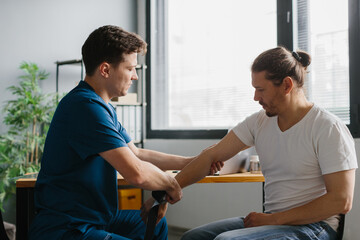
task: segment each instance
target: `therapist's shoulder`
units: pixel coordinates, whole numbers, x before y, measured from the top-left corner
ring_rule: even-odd
[[[76,88],[69,92],[60,103],[62,103],[68,107],[78,111],[80,112],[87,111],[107,111],[112,112],[110,104],[108,104],[98,95],[92,90],[85,88]]]
[[[56,120],[61,120],[62,122],[69,123],[73,126],[81,127],[82,126],[100,123],[107,125],[111,125],[115,124],[115,111],[107,104],[97,95],[93,93],[86,90],[81,90],[79,91],[73,91],[68,94],[61,100],[54,116]]]

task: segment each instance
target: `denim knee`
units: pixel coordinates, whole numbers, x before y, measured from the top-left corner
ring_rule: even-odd
[[[197,229],[192,229],[187,231],[182,235],[181,240],[200,240],[202,239],[200,235],[198,233]]]

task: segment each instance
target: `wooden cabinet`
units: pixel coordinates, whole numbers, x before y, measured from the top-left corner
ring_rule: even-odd
[[[142,202],[142,190],[137,188],[132,188],[128,189],[118,189],[118,193],[119,209],[124,210],[138,210],[141,208]]]

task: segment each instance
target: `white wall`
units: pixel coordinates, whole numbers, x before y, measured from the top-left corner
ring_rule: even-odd
[[[0,5],[0,28],[1,32],[0,45],[0,107],[2,108],[4,101],[11,99],[12,97],[5,88],[18,82],[18,76],[23,73],[17,69],[22,61],[30,61],[36,63],[51,74],[49,79],[42,83],[43,89],[48,92],[55,92],[55,80],[56,66],[53,62],[81,58],[81,47],[89,34],[95,29],[103,25],[109,24],[120,26],[129,31],[136,31],[137,27],[137,22],[136,18],[137,14],[136,1],[132,0],[56,0],[1,0]],[[80,66],[63,66],[60,70],[60,82],[59,86],[60,90],[69,89],[73,87],[80,79]],[[3,119],[3,113],[0,114],[0,133],[4,133],[5,129],[2,123]]]
[[[218,184],[195,184],[183,189],[184,196],[182,200],[174,205],[170,205],[166,216],[169,225],[184,228],[191,228],[220,219],[246,215],[252,211],[262,211],[262,187],[261,183],[226,183]],[[198,154],[201,150],[217,142],[219,140],[147,140],[144,147],[169,153],[190,156]],[[352,211],[346,215],[346,222],[345,227],[344,240],[351,240],[358,239],[360,234],[359,224],[360,220],[360,171],[356,172],[356,182],[353,206]],[[358,159],[360,159],[360,139],[355,139],[356,148]],[[148,192],[145,196],[149,196]]]

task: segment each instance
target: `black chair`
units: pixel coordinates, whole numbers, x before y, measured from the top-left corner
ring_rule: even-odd
[[[3,240],[9,240],[8,236],[7,236],[3,222],[3,220],[1,210],[0,211],[0,239]]]
[[[340,240],[344,239],[343,238],[344,231],[345,221],[345,214],[340,214],[340,219],[337,233],[338,237],[337,239]]]

